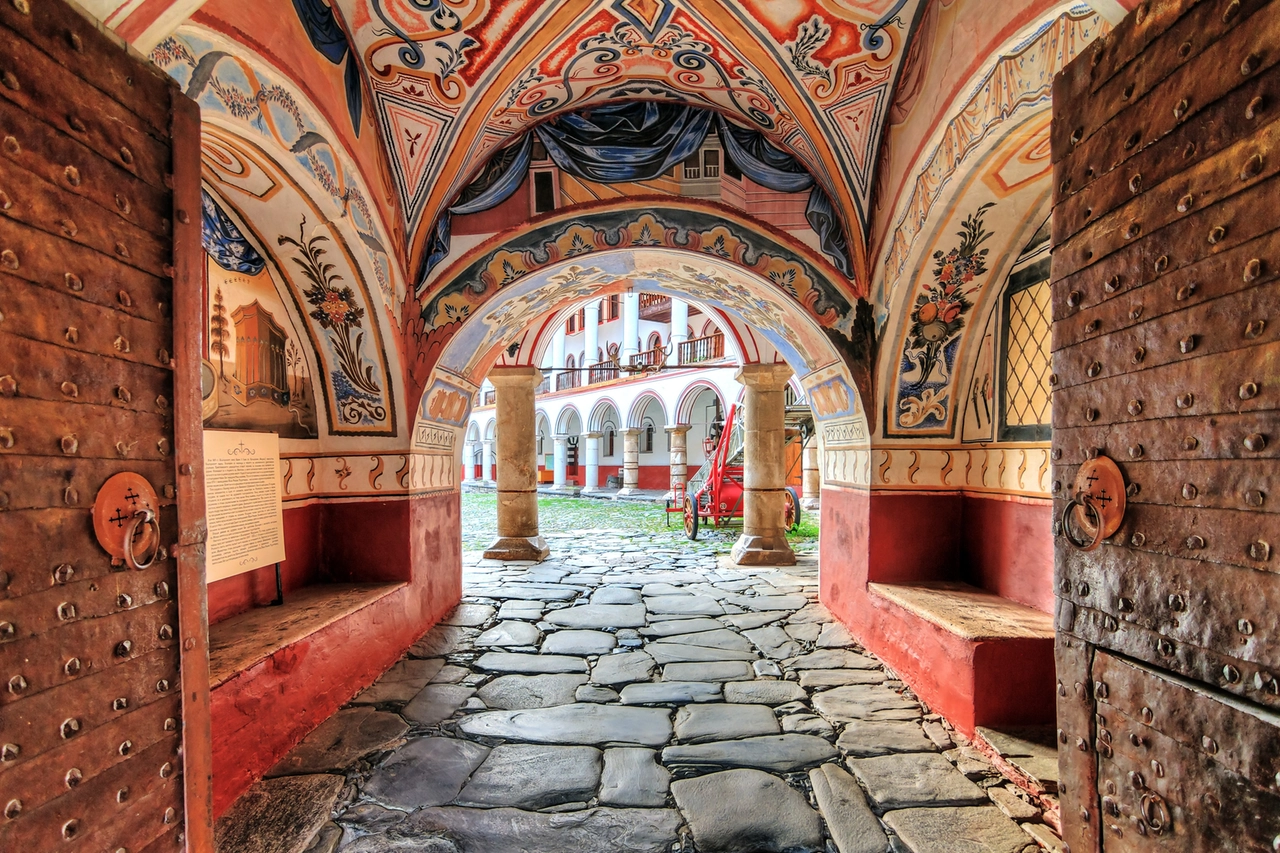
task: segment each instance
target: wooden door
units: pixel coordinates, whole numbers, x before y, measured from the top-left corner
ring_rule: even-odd
[[[0,850],[210,850],[208,680],[203,575],[203,497],[199,465],[200,229],[199,111],[165,75],[133,56],[63,2],[14,0],[0,4],[0,315]],[[91,509],[104,482],[121,471],[145,477],[159,497],[157,552],[145,568],[115,563],[95,538]]]
[[[1280,558],[1280,413],[1280,50],[1280,3],[1257,0],[1147,2],[1068,67],[1055,83],[1053,138],[1054,469],[1060,744],[1064,838],[1073,851],[1270,851],[1280,844]],[[1090,551],[1102,504],[1082,495],[1076,473],[1086,461],[1107,456],[1118,464],[1126,510],[1116,532]]]

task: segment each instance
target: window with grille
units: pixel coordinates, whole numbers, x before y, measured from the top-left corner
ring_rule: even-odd
[[[656,427],[651,418],[645,418],[643,422],[643,429],[641,437],[641,442],[640,452],[649,453],[653,452]]]
[[[1049,439],[1051,424],[1051,396],[1048,378],[1051,372],[1051,315],[1049,273],[1049,260],[1045,259],[1012,275],[1002,301],[1000,440],[1044,441]]]
[[[611,423],[606,423],[603,432],[603,439],[604,443],[603,456],[608,458],[615,456],[616,427]]]

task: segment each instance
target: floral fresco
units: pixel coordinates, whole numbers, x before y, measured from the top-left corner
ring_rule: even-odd
[[[906,429],[941,426],[946,423],[952,374],[961,334],[974,303],[972,298],[981,288],[979,277],[986,275],[989,249],[982,246],[993,234],[984,227],[983,218],[994,203],[985,203],[965,218],[958,234],[960,242],[949,250],[934,252],[932,280],[922,284],[914,302],[900,369],[894,416],[897,426]]]

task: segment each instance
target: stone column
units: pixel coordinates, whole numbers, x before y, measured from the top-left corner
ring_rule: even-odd
[[[481,479],[484,484],[494,484],[492,466],[494,440],[482,440],[482,450],[481,471],[482,475]]]
[[[738,565],[794,565],[795,556],[786,539],[783,524],[786,465],[785,454],[785,387],[793,372],[787,364],[750,364],[740,368],[735,378],[745,386],[744,403],[744,525],[742,534],[732,548],[731,556]]]
[[[599,489],[599,444],[602,433],[596,432],[583,433],[585,441],[585,470],[583,492],[592,492]]]
[[[536,467],[533,463],[535,436],[535,413],[534,392],[542,377],[541,371],[533,367],[493,368],[489,376],[497,391],[497,538],[483,554],[487,559],[540,561],[549,555],[549,549],[538,530]]]
[[[671,341],[678,348],[678,344],[688,340],[688,304],[682,300],[673,298],[672,303],[671,326]]]
[[[819,438],[815,435],[810,438],[803,451],[802,460],[802,495],[801,504],[804,509],[815,510],[820,507],[821,483],[821,467],[819,457]]]
[[[584,345],[586,360],[579,368],[597,364],[599,360],[597,354],[599,347],[598,333],[600,306],[600,300],[595,300],[586,304],[584,310],[585,340]],[[582,385],[588,384],[585,376]]]
[[[678,488],[687,483],[688,474],[687,465],[687,434],[690,429],[690,425],[667,426],[670,472],[670,491],[673,496]]]
[[[641,429],[628,429],[619,431],[623,438],[623,485],[619,492],[620,495],[629,495],[638,491],[639,465],[639,445]]]
[[[639,315],[639,294],[635,292],[629,292],[624,294],[622,298],[623,320],[623,334],[621,346],[621,361],[624,365],[629,363],[630,356],[638,354],[640,350]]]
[[[464,483],[474,481],[474,466],[475,442],[465,442],[463,448],[463,472],[462,479]]]
[[[553,435],[553,487],[558,489],[566,486],[567,480],[567,447],[568,435]]]

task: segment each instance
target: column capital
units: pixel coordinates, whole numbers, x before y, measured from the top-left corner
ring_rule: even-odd
[[[582,437],[586,439],[599,439],[603,437],[603,433],[599,431],[589,431],[581,434]]]
[[[691,429],[691,425],[675,425],[673,426],[669,426],[663,427],[668,434],[682,434],[686,433]]]
[[[526,385],[534,388],[542,381],[543,375],[540,368],[529,366],[517,366],[513,367],[493,367],[486,378],[497,388],[509,387],[516,388]]]
[[[629,427],[618,430],[618,433],[626,437],[628,436],[633,437],[638,436],[643,430],[640,428]]]
[[[734,378],[741,383],[758,391],[780,391],[785,387],[794,373],[791,367],[784,363],[765,364],[760,362],[741,366],[736,373]]]
[[[569,434],[556,433],[552,435],[553,442],[567,442],[569,438],[574,437],[573,435]]]

